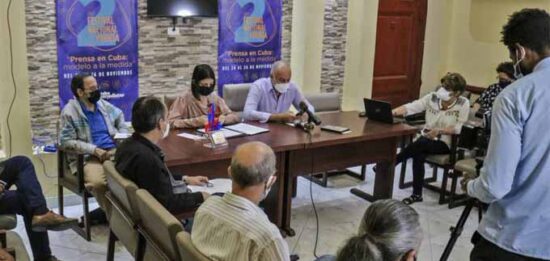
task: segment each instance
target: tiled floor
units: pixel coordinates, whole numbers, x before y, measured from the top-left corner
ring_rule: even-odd
[[[317,255],[334,254],[350,235],[356,232],[359,225],[359,221],[369,203],[351,194],[349,190],[355,187],[372,191],[373,180],[374,174],[369,166],[366,182],[361,182],[346,176],[334,177],[330,179],[329,188],[323,188],[317,185],[312,185],[312,192],[319,216],[319,237],[317,249]],[[424,232],[424,239],[419,252],[418,261],[438,260],[450,236],[449,227],[455,224],[464,208],[448,209],[446,205],[437,205],[438,194],[424,190],[424,202],[412,205],[420,214],[422,227]],[[291,226],[295,229],[297,235],[286,239],[292,253],[300,255],[300,260],[314,260],[313,254],[316,231],[316,221],[310,198],[310,182],[300,177],[298,187],[298,195],[293,201]],[[107,247],[108,231],[107,227],[94,227],[93,232],[93,241],[88,243],[72,231],[56,232],[50,232],[50,240],[53,253],[62,260],[76,260],[80,261],[95,260],[104,260]],[[477,226],[477,210],[473,210],[461,236],[458,240],[449,260],[467,260],[472,247],[469,240]],[[132,260],[131,256],[121,245],[117,245],[115,260]],[[395,185],[394,192],[394,198],[401,199],[411,194],[411,189],[400,190]],[[16,230],[21,236],[28,250],[30,250],[21,218]],[[66,208],[66,215],[71,216],[80,216],[81,210],[80,206]],[[396,174],[396,183],[399,179]],[[410,168],[408,174],[410,180]]]

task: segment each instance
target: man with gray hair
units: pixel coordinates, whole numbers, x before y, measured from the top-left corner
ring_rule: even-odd
[[[268,194],[276,179],[276,160],[275,155],[271,148],[262,142],[250,142],[237,147],[233,157],[228,172],[232,180],[232,191],[222,197],[214,196],[207,199],[196,212],[191,236],[193,244],[202,253],[213,260],[228,260],[251,261],[256,260],[269,261],[290,260],[289,252],[287,244],[283,239],[277,227],[271,223],[266,215],[258,205]]]
[[[277,61],[272,66],[269,78],[261,78],[257,80],[251,85],[244,108],[243,117],[246,120],[259,121],[263,123],[268,122],[291,122],[299,118],[289,111],[290,105],[292,105],[299,110],[301,102],[305,102],[311,112],[314,112],[314,108],[304,97],[295,83],[291,82],[291,69],[289,65],[282,61]]]

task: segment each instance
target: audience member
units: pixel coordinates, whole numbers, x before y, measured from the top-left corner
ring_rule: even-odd
[[[376,201],[368,207],[361,221],[358,234],[350,238],[338,253],[337,257],[331,256],[323,256],[316,261],[415,261],[422,241],[422,232],[419,221],[419,216],[415,210],[402,202],[396,200],[388,199]]]
[[[310,111],[314,112],[314,109],[304,97],[295,83],[290,82],[291,78],[291,69],[289,65],[282,61],[277,61],[272,65],[270,78],[261,78],[255,81],[251,86],[249,91],[244,109],[244,117],[246,120],[257,121],[264,123],[269,121],[274,122],[291,122],[300,118],[289,112],[291,104],[298,109],[301,102],[305,102],[308,106]]]
[[[474,113],[479,111],[481,109],[482,111],[491,113],[494,101],[501,91],[514,81],[515,81],[514,72],[514,68],[513,63],[509,62],[503,62],[496,67],[497,77],[498,83],[494,83],[487,88],[474,103],[472,110]]]
[[[463,124],[467,121],[469,113],[469,101],[460,95],[465,91],[466,80],[459,73],[449,73],[441,79],[441,85],[436,92],[432,92],[420,99],[408,104],[399,107],[393,110],[394,116],[401,115],[409,115],[419,113],[425,111],[426,121],[421,137],[416,140],[405,148],[397,156],[396,162],[401,163],[413,157],[413,192],[411,196],[402,200],[407,204],[411,204],[423,201],[422,194],[422,189],[424,181],[425,169],[424,167],[425,157],[430,154],[446,154],[450,152],[451,138],[451,134],[459,134]]]
[[[191,89],[187,91],[181,96],[177,98],[171,106],[168,117],[171,125],[177,128],[195,128],[204,127],[208,120],[207,116],[211,104],[215,104],[215,114],[221,124],[232,124],[240,121],[240,117],[235,113],[226,105],[225,101],[214,92],[216,81],[214,72],[210,66],[206,64],[196,65],[193,72],[191,84]]]
[[[114,154],[116,145],[114,139],[115,133],[127,133],[127,128],[122,111],[110,103],[102,99],[96,79],[91,74],[81,73],[72,78],[71,89],[75,97],[68,102],[61,112],[59,142],[61,148],[67,151],[70,169],[75,174],[77,170],[75,153],[87,154],[84,169],[85,186],[96,199],[101,209],[92,212],[91,217],[94,222],[106,223],[106,219],[102,209],[108,212],[105,194],[107,190],[106,177],[103,169],[102,162],[111,158]]]
[[[192,240],[197,249],[212,260],[228,260],[251,261],[257,260],[270,261],[290,260],[288,246],[275,225],[271,223],[266,215],[258,205],[268,194],[276,179],[276,159],[273,150],[265,144],[260,142],[252,142],[241,145],[237,148],[231,162],[228,172],[232,180],[232,191],[221,197],[214,196],[205,201],[196,213],[193,227]]]
[[[473,180],[464,179],[462,185],[469,195],[490,204],[478,228],[478,236],[469,260],[550,260],[550,238],[548,234],[550,227],[550,136],[547,132],[550,128],[550,115],[548,111],[550,103],[550,16],[546,11],[539,9],[523,9],[510,17],[502,32],[502,41],[509,50],[518,80],[508,87],[496,98],[492,114],[491,137],[486,158],[479,177]]]
[[[183,176],[182,180],[176,180],[164,162],[164,154],[160,148],[156,145],[160,140],[168,136],[170,130],[170,126],[167,120],[167,110],[163,103],[158,99],[154,97],[141,97],[134,104],[132,110],[132,123],[135,133],[120,145],[115,155],[115,167],[123,176],[135,182],[138,187],[145,189],[159,201],[167,210],[173,214],[180,214],[187,211],[195,209],[200,205],[209,194],[197,192],[191,192],[187,185],[202,185],[209,181],[206,177],[199,176],[191,177]]]
[[[37,178],[34,167],[30,159],[23,156],[16,156],[0,162],[0,214],[15,214],[22,215],[33,254],[34,260],[47,261],[53,261],[58,260],[51,252],[47,230],[59,231],[67,229],[77,224],[77,219],[67,218],[57,214],[48,209],[42,190],[41,186]],[[18,188],[15,190],[9,190],[14,184]]]

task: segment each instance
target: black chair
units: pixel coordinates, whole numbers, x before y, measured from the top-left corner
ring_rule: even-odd
[[[82,198],[83,210],[83,227],[77,226],[71,227],[74,231],[88,241],[91,241],[91,232],[89,204],[89,198],[93,197],[91,193],[84,187],[84,162],[85,154],[75,154],[77,157],[77,173],[75,174],[71,173],[66,154],[74,152],[69,152],[59,149],[58,152],[58,190],[59,212],[60,215],[64,215],[63,193],[63,189],[66,188]]]

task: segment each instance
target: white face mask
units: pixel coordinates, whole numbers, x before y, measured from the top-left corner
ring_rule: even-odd
[[[520,49],[521,59],[520,57],[516,63],[515,63],[513,67],[514,67],[514,76],[516,79],[516,80],[521,78],[524,76],[521,70],[520,64],[523,60],[525,57],[525,51],[522,46],[522,49]],[[516,49],[516,57],[518,57],[518,54]]]
[[[280,93],[283,93],[287,92],[288,89],[290,84],[288,83],[278,83],[274,85],[275,89]]]
[[[436,96],[440,99],[444,101],[449,101],[451,98],[451,93],[444,88],[445,87],[441,87],[437,90],[436,95]]]
[[[266,184],[266,188],[265,188],[261,199],[260,202],[264,200],[265,200],[265,199],[269,194],[272,187],[272,185],[269,187],[267,187],[267,184],[270,184],[272,179],[273,179],[273,176],[271,176],[268,180]]]
[[[166,123],[166,125],[163,135],[162,139],[163,137],[163,139],[167,137],[168,137],[170,130],[170,124],[168,123]]]

